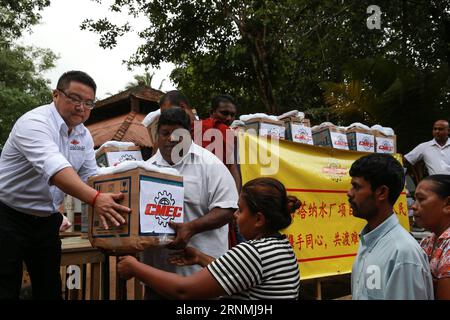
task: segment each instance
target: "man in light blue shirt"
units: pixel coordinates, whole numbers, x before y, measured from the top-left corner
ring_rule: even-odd
[[[355,217],[367,220],[367,224],[361,232],[357,256],[352,269],[352,296],[353,300],[390,299],[417,299],[428,300],[433,299],[433,288],[431,274],[427,257],[415,239],[400,225],[397,217],[393,210],[394,205],[404,187],[405,180],[402,165],[389,154],[371,154],[361,158],[354,162],[350,170],[351,182],[352,186],[347,195]]]

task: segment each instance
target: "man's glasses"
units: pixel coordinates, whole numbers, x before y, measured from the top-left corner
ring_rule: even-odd
[[[95,107],[95,102],[90,100],[86,101],[82,100],[75,96],[66,94],[63,90],[59,89],[56,89],[60,92],[66,97],[69,102],[76,106],[78,106],[83,105],[86,109],[91,110]]]

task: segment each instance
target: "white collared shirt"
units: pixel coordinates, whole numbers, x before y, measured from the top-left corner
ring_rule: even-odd
[[[237,209],[238,196],[237,189],[233,178],[228,170],[222,162],[212,153],[194,143],[192,143],[187,154],[179,161],[175,164],[171,165],[164,160],[159,150],[154,156],[147,161],[157,166],[175,168],[183,178],[184,186],[184,210],[185,216],[184,221],[191,221],[201,217],[208,213],[216,207]],[[192,246],[209,255],[217,258],[225,253],[228,249],[228,224],[219,228],[194,235],[189,241],[188,246]],[[199,266],[187,266],[177,267],[167,263],[168,254],[173,251],[163,248],[144,250],[144,262],[155,267],[183,275],[189,275],[201,269]]]
[[[17,120],[3,149],[0,159],[0,201],[18,211],[35,215],[47,215],[57,212],[64,198],[64,193],[54,185],[50,185],[50,178],[59,171],[70,166],[77,172],[82,180],[86,181],[89,176],[96,174],[97,169],[93,147],[94,143],[91,135],[83,124],[76,126],[68,136],[68,127],[56,109],[55,104],[51,103],[34,109],[26,113]]]
[[[440,146],[435,139],[420,144],[410,152],[405,155],[406,160],[413,165],[417,163],[418,161],[423,160],[425,164],[430,175],[437,174],[450,174],[450,137],[444,146]]]

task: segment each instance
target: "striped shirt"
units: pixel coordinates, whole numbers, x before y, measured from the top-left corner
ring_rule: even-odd
[[[254,300],[261,299],[298,299],[300,286],[300,275],[296,257],[292,248],[285,236],[279,236],[247,241],[239,244],[230,250],[225,254],[211,263],[207,267],[210,272],[231,298],[236,299]]]

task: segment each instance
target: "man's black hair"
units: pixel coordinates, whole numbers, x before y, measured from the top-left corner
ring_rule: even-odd
[[[180,91],[176,90],[173,90],[166,93],[160,98],[159,103],[160,108],[166,100],[170,101],[173,107],[174,106],[182,106],[179,104],[184,103],[190,108],[190,104],[186,96]]]
[[[178,107],[174,107],[165,110],[161,112],[159,119],[157,128],[158,132],[160,128],[163,125],[178,125],[189,131],[191,126],[191,121],[188,115],[182,108]]]
[[[220,103],[224,102],[225,103],[230,103],[236,106],[236,104],[233,97],[229,95],[225,94],[220,94],[222,95],[218,95],[213,98],[211,104],[211,111],[215,111],[218,107]]]
[[[78,82],[88,86],[93,89],[95,95],[97,87],[95,81],[86,73],[82,71],[68,71],[63,74],[59,79],[57,83],[57,87],[56,88],[60,90],[64,90],[68,88],[69,87],[71,82]]]
[[[389,188],[389,204],[394,205],[405,185],[405,179],[404,170],[401,164],[392,156],[388,154],[383,154],[375,153],[360,158],[354,162],[350,169],[349,173],[351,177],[361,177],[370,183],[372,192],[374,191],[379,187],[384,185]]]

